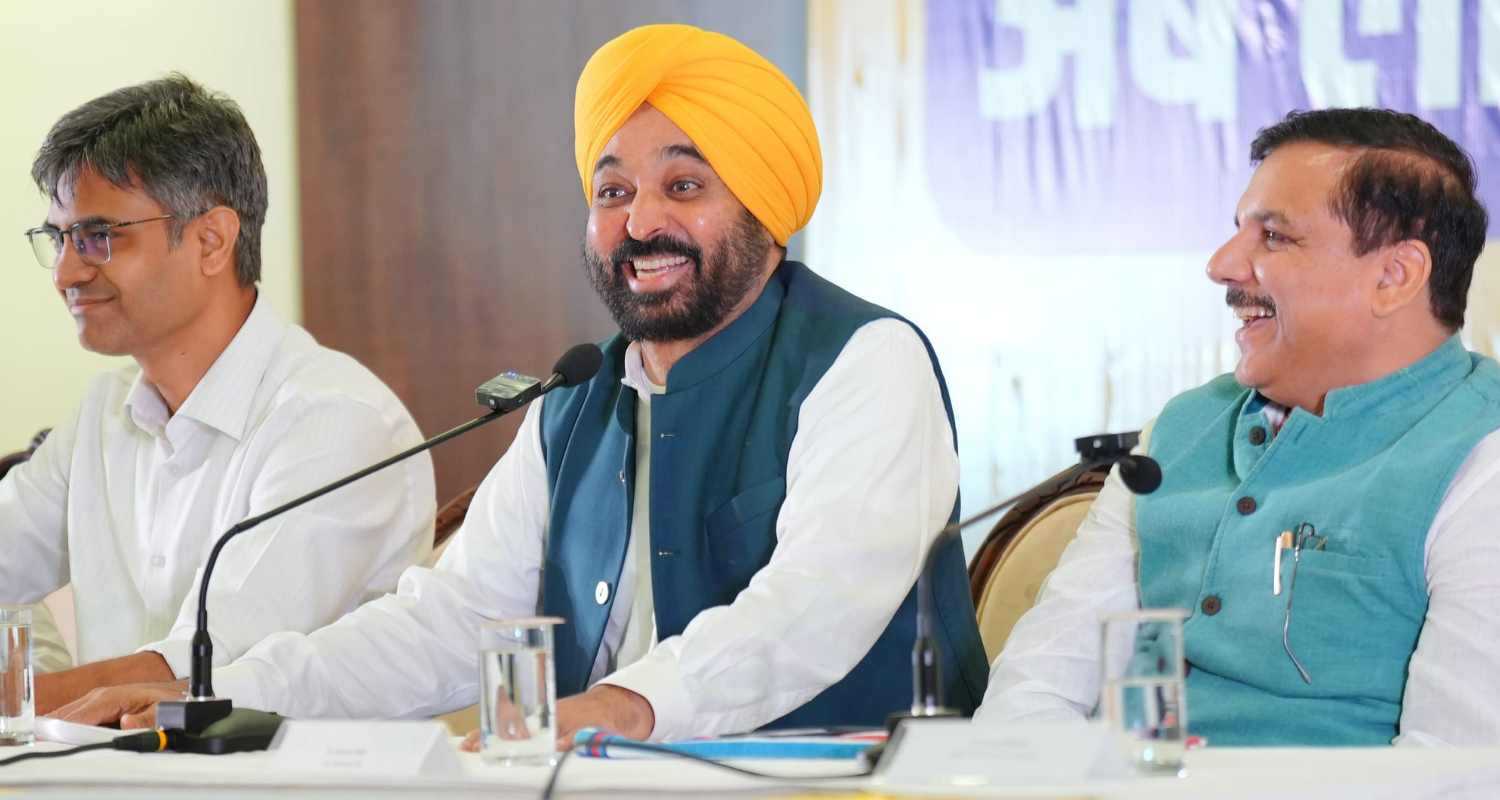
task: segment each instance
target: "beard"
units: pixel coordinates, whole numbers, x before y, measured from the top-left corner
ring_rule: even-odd
[[[628,341],[673,341],[693,339],[716,329],[757,284],[771,246],[770,238],[756,218],[745,210],[737,223],[709,250],[706,270],[701,248],[664,235],[641,241],[627,238],[612,252],[607,263],[584,243],[583,264],[590,281]],[[636,259],[663,255],[689,258],[693,275],[665,292],[639,293],[631,291],[624,274],[624,263]]]

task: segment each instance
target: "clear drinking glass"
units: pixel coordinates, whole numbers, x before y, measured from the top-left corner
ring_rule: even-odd
[[[486,761],[503,764],[550,764],[557,758],[555,712],[556,708],[555,671],[553,656],[553,627],[565,621],[555,617],[534,617],[485,623],[480,630],[480,666],[481,753]]]
[[[0,605],[0,746],[29,745],[34,742],[34,695],[32,657],[32,612],[29,607]]]
[[[1188,715],[1185,688],[1183,622],[1189,613],[1182,609],[1140,610],[1106,617],[1102,623],[1101,670],[1105,680],[1100,703],[1100,714],[1109,722],[1134,769],[1155,774],[1180,774],[1188,725]]]

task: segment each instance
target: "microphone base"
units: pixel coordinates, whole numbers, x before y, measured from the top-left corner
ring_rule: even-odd
[[[278,714],[251,709],[234,709],[229,699],[211,699],[160,703],[158,707],[158,726],[167,732],[169,751],[214,755],[269,749],[284,719]],[[193,706],[206,706],[199,710]]]
[[[901,723],[911,720],[921,720],[963,717],[961,713],[956,710],[947,708],[938,708],[920,713],[914,713],[910,711],[893,713],[887,717],[885,729],[888,736],[893,736]]]
[[[198,734],[211,725],[229,716],[233,710],[232,701],[226,698],[211,698],[207,699],[188,699],[180,701],[167,701],[159,703],[157,709],[157,727],[166,730],[176,730],[188,734]]]

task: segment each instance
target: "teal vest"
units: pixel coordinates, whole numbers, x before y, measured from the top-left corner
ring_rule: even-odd
[[[731,603],[769,559],[776,544],[775,523],[785,494],[788,451],[796,434],[800,407],[857,329],[869,321],[895,316],[821,279],[801,264],[785,261],[747,312],[673,366],[666,391],[651,401],[650,528],[651,575],[659,640],[678,635],[701,610]],[[583,691],[600,647],[626,554],[633,503],[635,392],[621,385],[626,341],[618,336],[604,344],[604,364],[592,381],[548,396],[540,424],[550,492],[550,517],[543,575],[542,611],[568,620],[555,634],[558,694]],[[910,593],[879,640],[844,679],[772,725],[880,725],[888,713],[911,706],[915,595]],[[961,544],[955,540],[940,556],[934,586],[948,703],[971,712],[983,695],[987,668],[969,593]],[[928,350],[952,422],[947,389],[929,343]],[[811,609],[809,613],[839,614],[838,609]]]
[[[1143,607],[1183,607],[1193,611],[1185,626],[1189,727],[1218,745],[1383,745],[1397,734],[1407,668],[1428,608],[1423,555],[1427,533],[1453,475],[1476,444],[1500,425],[1500,367],[1493,361],[1467,352],[1455,336],[1416,364],[1370,383],[1329,392],[1322,417],[1295,408],[1275,437],[1262,413],[1266,400],[1224,376],[1172,400],[1155,423],[1148,450],[1163,466],[1161,489],[1136,500],[1141,600]],[[1281,557],[1282,595],[1272,596],[1275,538],[1307,521],[1315,526],[1321,548],[1304,547],[1294,583],[1291,552]],[[1305,684],[1283,647],[1282,636],[1288,593],[1295,597],[1288,640],[1313,681]]]

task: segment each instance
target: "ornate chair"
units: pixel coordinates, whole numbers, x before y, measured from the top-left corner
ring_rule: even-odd
[[[1103,484],[1109,467],[1103,466],[1062,480],[1051,480],[1035,487],[996,523],[977,552],[969,570],[972,594],[987,658],[992,661],[997,657],[1016,622],[1034,603],[1044,581],[1053,570]]]

